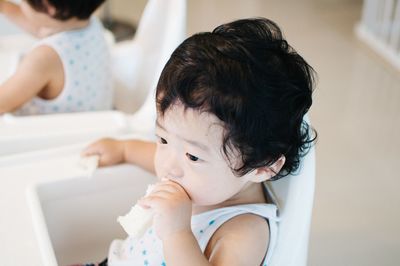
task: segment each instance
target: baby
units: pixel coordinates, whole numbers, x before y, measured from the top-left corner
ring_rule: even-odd
[[[142,237],[112,241],[107,259],[100,264],[113,266],[122,265],[237,265],[250,266],[269,265],[276,243],[278,222],[276,205],[270,199],[265,182],[278,179],[294,172],[298,169],[301,157],[305,155],[315,139],[311,129],[303,119],[312,104],[313,80],[314,71],[307,63],[284,39],[278,26],[267,18],[238,20],[218,27],[213,31],[195,34],[184,41],[174,52],[164,68],[158,83],[156,92],[157,114],[156,129],[157,143],[134,140],[122,141],[103,139],[91,145],[84,151],[84,155],[99,154],[101,166],[112,165],[125,162],[135,164],[157,175],[160,180],[138,204],[154,213],[153,224]]]
[[[27,115],[112,109],[112,95],[110,72],[110,57],[102,26],[98,19],[90,16],[105,0],[25,0],[19,5],[6,1],[0,1],[0,12],[22,28],[40,39],[34,47],[24,56],[13,75],[0,85],[0,114],[7,112],[14,112],[18,115]]]

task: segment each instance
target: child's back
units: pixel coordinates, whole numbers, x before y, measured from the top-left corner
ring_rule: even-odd
[[[24,29],[42,39],[23,57],[14,74],[0,86],[0,113],[13,112],[18,115],[26,115],[99,110],[111,109],[113,96],[109,52],[102,25],[99,20],[90,14],[105,0],[90,0],[84,5],[79,1],[50,0],[52,1],[23,1],[20,6],[7,2],[0,3],[0,11]]]

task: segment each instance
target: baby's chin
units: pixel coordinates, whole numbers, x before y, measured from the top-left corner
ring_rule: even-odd
[[[192,202],[192,206],[198,208],[208,208],[206,209],[219,208],[217,207],[223,205],[224,201],[218,200],[211,200],[208,196],[208,198],[203,195],[198,197],[195,196],[197,195],[193,195],[193,197],[191,197]]]
[[[212,210],[224,207],[225,206],[221,203],[217,204],[209,202],[199,201],[201,202],[192,201],[192,215],[200,214],[201,213]]]

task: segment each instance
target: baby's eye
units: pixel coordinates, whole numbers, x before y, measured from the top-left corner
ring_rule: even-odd
[[[194,161],[194,162],[199,160],[199,158],[195,156],[188,153],[186,153],[186,157],[187,156],[189,160]]]
[[[159,138],[159,142],[162,144],[167,144],[167,142],[164,138],[160,137]]]

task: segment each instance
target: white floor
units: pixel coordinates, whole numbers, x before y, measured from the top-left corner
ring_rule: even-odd
[[[309,265],[314,266],[370,266],[391,266],[400,265],[400,176],[397,168],[400,164],[400,73],[382,60],[355,37],[353,28],[360,16],[362,0],[188,0],[188,34],[211,30],[219,24],[243,17],[264,16],[276,21],[282,28],[290,44],[301,53],[315,69],[319,77],[318,85],[314,97],[314,104],[310,113],[312,123],[319,133],[317,148],[317,181],[315,203],[309,250]],[[138,12],[125,8],[121,13],[138,17]],[[113,2],[118,10],[118,3],[131,7],[132,2],[119,0]],[[141,0],[137,2],[141,5],[146,1]]]

